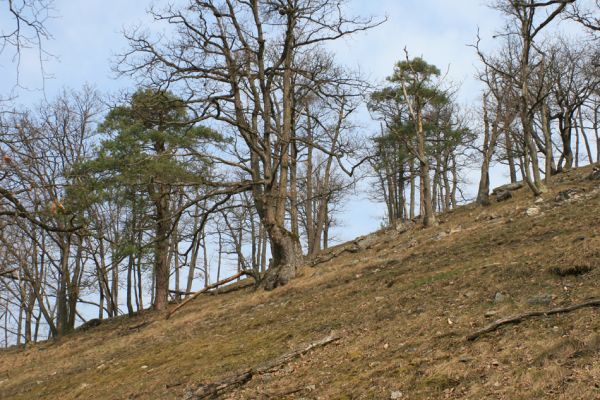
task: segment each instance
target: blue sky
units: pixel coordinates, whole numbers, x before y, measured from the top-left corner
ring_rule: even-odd
[[[331,48],[337,55],[338,62],[360,69],[373,83],[381,82],[391,71],[395,62],[403,57],[403,48],[407,48],[411,56],[422,56],[445,71],[449,67],[448,80],[460,84],[459,100],[465,105],[476,104],[480,91],[479,83],[474,79],[477,62],[473,49],[466,46],[474,42],[478,26],[486,43],[492,44],[491,34],[503,24],[497,12],[488,8],[484,0],[379,0],[375,1],[353,0],[350,5],[355,14],[389,18],[385,24],[371,31],[334,43]],[[0,82],[0,92],[4,94],[11,92],[18,96],[15,102],[27,105],[36,103],[45,97],[51,98],[64,87],[76,89],[87,83],[107,94],[132,87],[132,83],[126,79],[117,79],[111,70],[113,56],[126,48],[122,30],[140,24],[146,27],[152,26],[146,11],[153,2],[137,0],[55,0],[55,18],[50,21],[49,29],[55,39],[46,44],[46,49],[54,56],[45,62],[44,69],[53,76],[42,83],[37,53],[31,50],[23,54],[19,80],[24,89],[14,88],[16,67],[11,61],[12,53],[6,52],[0,56],[0,72],[4,78]],[[376,230],[380,225],[384,207],[367,200],[365,194],[358,193],[347,203],[345,214],[338,218],[345,223],[335,232],[338,239],[347,240]],[[366,133],[377,129],[377,124],[365,117],[360,119]],[[4,12],[0,17],[0,24],[7,22]]]

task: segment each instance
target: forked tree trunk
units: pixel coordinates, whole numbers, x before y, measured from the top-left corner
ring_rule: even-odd
[[[302,251],[298,237],[296,237],[290,232],[283,227],[274,226],[269,230],[269,234],[273,259],[264,281],[263,285],[265,289],[270,290],[286,284],[297,275],[297,270],[303,260]]]

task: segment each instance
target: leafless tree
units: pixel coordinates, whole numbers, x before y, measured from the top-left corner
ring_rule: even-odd
[[[119,72],[137,75],[145,81],[164,87],[177,87],[188,100],[188,104],[195,110],[198,121],[212,119],[233,129],[235,140],[245,147],[238,159],[219,160],[225,165],[242,171],[253,195],[254,206],[269,236],[273,263],[264,282],[265,288],[273,288],[286,283],[296,275],[296,270],[302,258],[302,252],[299,240],[285,225],[291,164],[290,149],[294,142],[294,75],[303,75],[310,82],[311,76],[297,62],[301,55],[317,51],[320,45],[373,27],[381,22],[370,19],[348,18],[344,16],[344,1],[322,0],[277,0],[240,2],[229,0],[187,1],[187,7],[170,7],[162,11],[153,11],[154,19],[170,24],[177,34],[170,40],[157,41],[138,30],[127,34],[132,49],[123,56],[118,66]],[[238,186],[240,182],[228,182]]]

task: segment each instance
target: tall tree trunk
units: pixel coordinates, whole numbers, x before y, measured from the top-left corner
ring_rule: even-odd
[[[154,299],[153,306],[155,310],[164,310],[167,306],[168,302],[169,284],[170,271],[169,264],[169,235],[170,231],[169,204],[169,195],[168,190],[164,185],[160,184],[156,199],[154,200],[155,204],[156,219],[155,240],[154,284]]]
[[[420,169],[421,184],[422,188],[421,192],[423,197],[422,201],[424,214],[423,215],[423,225],[426,227],[432,226],[436,223],[436,219],[432,204],[431,187],[429,168],[429,162],[425,148],[425,134],[423,124],[423,118],[421,110],[417,110],[417,138],[418,142],[417,147]]]
[[[56,316],[56,321],[57,335],[61,336],[69,332],[69,317],[68,300],[69,268],[70,246],[71,239],[69,234],[61,234],[59,238],[60,254],[60,274],[59,285],[57,293],[56,306],[57,313]]]
[[[409,162],[410,166],[410,206],[409,217],[411,220],[415,218],[416,185],[415,183],[416,175],[415,169],[414,167],[415,161],[411,158]]]
[[[288,181],[290,161],[289,156],[289,147],[292,143],[292,118],[293,112],[292,85],[293,45],[294,39],[293,34],[296,24],[295,14],[290,11],[287,15],[287,27],[284,47],[289,50],[284,51],[284,56],[282,79],[282,116],[283,122],[280,137],[281,144],[279,152],[279,184],[274,188],[276,196],[273,196],[277,203],[267,201],[263,219],[269,234],[273,258],[273,262],[263,283],[264,289],[271,290],[287,283],[296,276],[297,270],[303,259],[299,237],[286,229],[285,224],[286,202],[288,198]]]
[[[509,167],[509,172],[511,183],[517,183],[517,170],[516,166],[512,139],[511,134],[509,128],[505,126],[505,143],[507,154],[507,159]]]
[[[585,131],[584,122],[581,110],[581,106],[578,110],[579,125],[586,149],[587,156],[590,164],[594,163],[594,161],[589,140]]]
[[[554,161],[553,154],[553,146],[551,134],[551,130],[549,113],[550,113],[548,105],[545,102],[542,107],[542,120],[541,122],[544,135],[545,147],[545,178],[546,184],[550,183],[551,176],[553,175],[553,165]]]

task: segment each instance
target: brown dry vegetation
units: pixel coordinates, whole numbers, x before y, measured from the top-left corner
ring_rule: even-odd
[[[600,399],[600,310],[588,308],[561,315],[528,319],[522,324],[505,326],[470,343],[465,336],[495,319],[531,310],[560,307],[600,296],[600,185],[582,178],[588,169],[558,176],[550,192],[544,195],[540,215],[532,217],[524,215],[533,200],[524,188],[511,200],[483,209],[470,204],[440,217],[442,223],[435,228],[380,232],[363,241],[363,250],[357,253],[346,252],[328,262],[302,270],[302,276],[285,287],[271,292],[244,290],[216,296],[203,295],[167,321],[162,314],[147,313],[134,318],[121,318],[55,342],[0,353],[0,399],[180,399],[193,384],[210,382],[261,364],[333,332],[343,338],[334,344],[314,350],[272,374],[263,374],[225,397],[235,399],[389,399],[392,392],[402,392],[402,399]],[[579,200],[555,202],[557,192],[573,188],[581,189]],[[506,295],[502,302],[493,301],[497,292]]]

